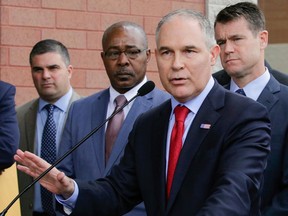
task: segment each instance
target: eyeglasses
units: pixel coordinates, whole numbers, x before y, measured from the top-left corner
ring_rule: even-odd
[[[123,51],[117,50],[109,50],[106,52],[104,52],[104,54],[107,59],[114,60],[118,59],[123,52],[127,57],[127,58],[131,59],[135,59],[139,57],[140,53],[142,53],[142,52],[147,50],[147,48],[143,49],[128,49]]]

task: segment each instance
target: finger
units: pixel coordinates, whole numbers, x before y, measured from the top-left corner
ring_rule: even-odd
[[[34,178],[36,178],[38,175],[39,174],[32,171],[31,170],[31,169],[25,166],[21,165],[17,165],[17,169],[20,171],[21,171]]]
[[[19,155],[23,155],[24,153],[21,149],[17,149],[16,154]]]
[[[66,174],[65,176],[64,172],[60,172],[57,176],[57,178],[61,184],[65,184],[65,180]]]
[[[33,164],[38,165],[36,166],[42,169],[42,170],[45,169],[46,169],[51,166],[50,164],[40,157],[39,157],[36,155],[28,151],[25,151],[24,153],[25,157],[31,161],[30,163]]]
[[[24,161],[22,159],[24,155],[24,152],[19,149],[15,152],[17,153],[14,155],[14,159],[18,162],[22,163]]]

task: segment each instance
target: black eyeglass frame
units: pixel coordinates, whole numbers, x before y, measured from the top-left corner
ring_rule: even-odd
[[[134,59],[138,58],[141,53],[150,49],[148,48],[141,49],[137,49],[133,48],[135,49],[120,50],[110,51],[109,50],[105,52],[106,51],[103,51],[103,55],[108,59],[110,60],[114,60],[119,59],[119,58],[123,52],[127,58],[130,59],[134,60]]]

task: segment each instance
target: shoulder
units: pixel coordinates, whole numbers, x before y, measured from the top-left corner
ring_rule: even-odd
[[[139,119],[143,119],[148,120],[148,121],[152,119],[152,122],[157,121],[157,118],[160,116],[162,116],[168,113],[170,116],[171,108],[171,101],[172,100],[168,99],[164,101],[163,101],[159,104],[158,105],[153,107],[149,110],[148,110],[141,115]]]
[[[219,71],[212,74],[212,75],[217,81],[220,85],[225,85],[229,84],[231,79],[230,77],[225,70],[221,70]]]
[[[17,107],[16,108],[17,115],[19,112],[19,114],[22,113],[26,112],[30,109],[33,108],[31,109],[36,109],[38,107],[39,99],[34,99],[24,104]]]
[[[152,97],[156,97],[155,98],[164,102],[166,100],[171,98],[170,94],[165,91],[161,90],[157,88],[154,88],[152,92],[150,94],[154,96]]]
[[[16,90],[15,86],[11,84],[7,83],[3,81],[0,81],[0,98],[4,95],[14,95]]]
[[[71,98],[71,102],[73,102],[79,99],[83,98],[85,98],[80,95],[73,89],[73,90]]]
[[[269,62],[265,60],[265,65],[268,69],[270,73],[274,76],[276,80],[282,84],[287,85],[288,85],[288,74],[286,74],[277,70],[273,69],[269,63],[267,63]]]
[[[109,98],[109,90],[107,89],[101,91],[86,97],[82,97],[79,99],[73,102],[72,106],[75,108],[76,107],[85,107],[89,104],[100,103],[98,104],[103,104],[102,101],[107,99],[108,102]]]
[[[285,85],[288,85],[288,75],[282,72],[272,69],[270,69],[270,73],[274,76],[277,81]]]
[[[0,80],[0,88],[2,88],[3,90],[3,88],[7,89],[13,87],[11,88],[15,87],[15,86],[11,84]]]

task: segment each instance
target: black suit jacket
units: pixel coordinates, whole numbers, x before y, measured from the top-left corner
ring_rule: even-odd
[[[259,191],[269,150],[270,132],[270,125],[266,109],[260,104],[248,98],[237,95],[226,90],[216,82],[214,86],[201,106],[190,128],[182,150],[176,169],[169,200],[166,202],[165,192],[166,184],[166,147],[168,124],[171,111],[171,103],[168,101],[140,116],[135,123],[122,159],[119,165],[114,167],[111,173],[107,178],[88,182],[78,182],[80,192],[72,215],[120,215],[127,211],[139,202],[144,201],[148,215],[156,216],[171,215],[216,215],[231,215],[235,216],[260,215],[259,208]]]

